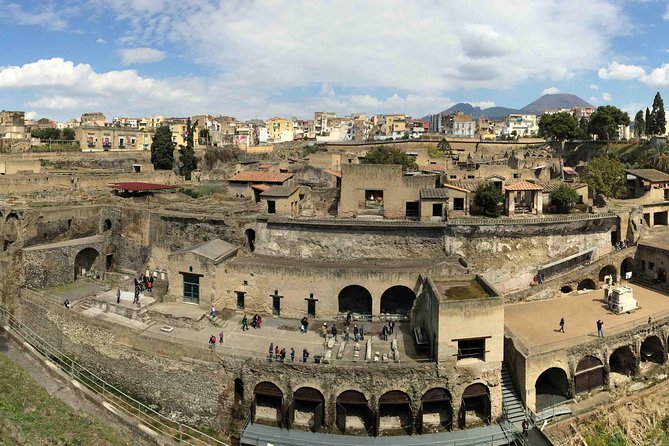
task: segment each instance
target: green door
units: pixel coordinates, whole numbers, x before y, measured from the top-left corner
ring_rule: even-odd
[[[188,303],[192,303],[199,304],[199,284],[200,276],[191,274],[183,274],[184,286],[183,294],[183,298],[184,302]]]

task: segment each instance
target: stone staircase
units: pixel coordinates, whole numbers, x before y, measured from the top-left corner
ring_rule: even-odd
[[[95,306],[91,297],[87,297],[75,304],[74,308],[79,312],[83,312]]]
[[[518,397],[509,372],[505,364],[502,365],[502,403],[505,410],[508,421],[520,430],[522,422],[525,417],[525,412],[524,407],[521,401]]]

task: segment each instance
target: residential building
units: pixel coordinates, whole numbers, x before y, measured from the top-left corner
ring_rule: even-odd
[[[406,134],[407,130],[406,122],[407,118],[404,114],[390,114],[386,115],[376,115],[373,119],[373,124],[380,126],[380,136],[376,139],[395,139],[403,137]]]
[[[21,111],[3,111],[0,114],[0,138],[5,139],[24,139],[28,138],[25,126],[25,112]]]
[[[75,138],[79,143],[82,150],[95,151],[106,150],[150,150],[153,133],[148,131],[142,131],[134,129],[130,129],[109,127],[87,126],[87,127],[82,126],[75,129]]]
[[[278,117],[274,117],[267,121],[267,126],[269,137],[269,141],[274,143],[281,142],[294,141],[293,127],[292,122],[287,119]]]
[[[537,135],[539,130],[537,116],[533,114],[509,114],[505,120],[506,128],[506,134],[511,135],[516,135],[520,137],[528,137]]]
[[[466,138],[474,137],[476,133],[476,122],[471,115],[469,115],[459,112],[455,113],[457,114],[452,115],[449,121],[449,126],[447,129],[447,133],[457,137],[468,137]]]
[[[88,112],[90,113],[85,113],[81,115],[80,122],[82,126],[98,126],[103,127],[107,125],[107,121],[105,115],[100,112]]]
[[[165,120],[165,124],[168,125],[172,134],[172,140],[177,146],[177,147],[186,145],[186,139],[188,131],[187,126],[188,118],[169,118]]]
[[[330,134],[331,121],[337,118],[336,113],[332,112],[314,112],[313,130],[314,136],[326,136]]]

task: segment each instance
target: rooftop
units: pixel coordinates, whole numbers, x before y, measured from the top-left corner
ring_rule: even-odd
[[[229,257],[235,253],[238,249],[238,247],[220,239],[215,239],[172,253],[176,254],[192,253],[204,257],[213,261]]]
[[[261,197],[271,197],[284,198],[289,197],[295,193],[299,189],[298,186],[275,186],[271,187],[260,194]]]
[[[275,183],[282,183],[293,177],[293,173],[279,173],[275,172],[253,171],[242,171],[231,178],[227,181],[234,182],[252,182]]]
[[[514,182],[505,185],[505,190],[512,191],[539,191],[543,190],[543,187],[537,184],[531,183],[525,180],[522,180]]]
[[[641,246],[645,246],[659,249],[664,250],[669,250],[669,230],[665,230],[657,233],[653,232],[651,236],[644,236],[639,240],[638,245]]]
[[[560,180],[551,180],[547,181],[540,182],[536,183],[543,187],[544,192],[551,192],[561,186],[566,186],[570,188],[575,190],[583,187],[587,187],[585,183],[571,182],[564,182]]]
[[[448,193],[447,189],[443,188],[421,188],[420,191],[420,199],[448,199]]]
[[[329,169],[324,169],[324,173],[325,172],[339,178],[341,178],[341,173],[342,172]]]
[[[653,169],[628,169],[624,171],[629,174],[633,175],[640,179],[648,181],[652,183],[660,183],[669,182],[669,174]]]
[[[178,186],[170,185],[153,183],[141,182],[116,182],[114,183],[110,183],[108,187],[115,189],[130,191],[154,191],[159,190],[174,189]]]

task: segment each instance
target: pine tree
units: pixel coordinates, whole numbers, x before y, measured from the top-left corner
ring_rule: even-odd
[[[635,131],[637,138],[641,138],[641,136],[645,134],[646,130],[645,127],[644,112],[640,109],[635,116],[634,120],[635,126]]]
[[[198,160],[194,153],[194,133],[197,125],[197,121],[191,125],[191,119],[188,118],[186,126],[187,130],[186,141],[186,146],[181,146],[179,150],[179,160],[181,164],[180,170],[180,174],[184,176],[186,180],[190,180],[192,171],[197,169]]]
[[[666,118],[663,103],[663,101],[659,92],[657,92],[654,99],[652,109],[651,115],[653,121],[652,134],[659,135],[664,135],[666,132]]]
[[[652,116],[648,107],[647,106],[645,113],[645,125],[646,135],[648,135],[652,134],[653,130],[653,123]]]
[[[151,148],[151,163],[154,165],[155,169],[164,170],[168,170],[172,169],[174,162],[174,148],[175,146],[172,140],[172,134],[169,126],[160,126],[157,130],[153,137]]]

